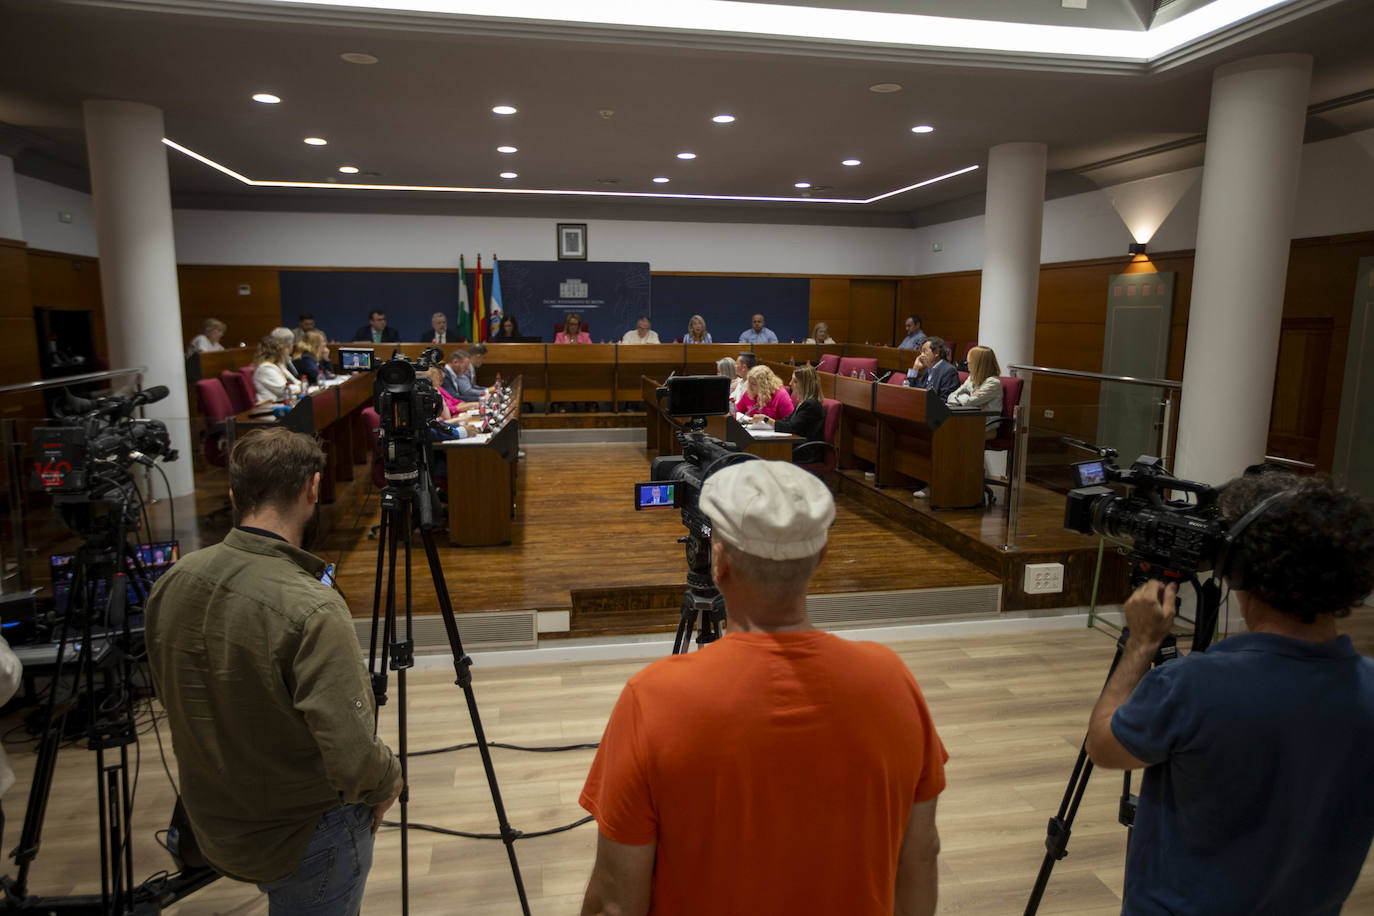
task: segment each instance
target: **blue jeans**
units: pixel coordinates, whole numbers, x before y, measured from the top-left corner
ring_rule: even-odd
[[[269,916],[357,916],[372,860],[374,838],[371,832],[372,809],[364,804],[333,807],[323,813],[308,848],[297,871],[285,879],[257,886],[269,897]]]

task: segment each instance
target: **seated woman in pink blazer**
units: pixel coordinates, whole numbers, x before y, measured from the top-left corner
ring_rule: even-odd
[[[581,329],[581,322],[580,315],[576,312],[565,315],[564,330],[555,334],[555,344],[572,343],[592,343],[587,331]]]
[[[746,378],[746,391],[737,404],[737,411],[750,416],[762,414],[776,420],[791,416],[794,410],[794,405],[790,395],[779,377],[766,365],[758,365],[748,371]]]

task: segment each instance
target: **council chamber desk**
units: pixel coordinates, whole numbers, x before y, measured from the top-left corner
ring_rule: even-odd
[[[518,468],[520,404],[523,392],[523,380],[518,376],[511,384],[511,398],[507,409],[494,432],[473,438],[435,443],[435,454],[446,461],[449,543],[454,546],[472,547],[511,544]]]

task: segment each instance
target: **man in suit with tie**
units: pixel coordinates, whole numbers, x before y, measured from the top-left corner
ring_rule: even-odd
[[[421,342],[437,344],[441,346],[448,343],[447,336],[447,318],[444,312],[435,312],[431,319],[431,329],[423,333],[420,338]]]
[[[400,334],[396,329],[388,327],[385,313],[375,309],[370,312],[368,324],[357,329],[352,339],[361,342],[382,343],[387,342],[400,343]]]
[[[444,366],[441,387],[451,395],[463,402],[476,402],[484,392],[481,388],[475,388],[469,380],[470,364],[470,353],[466,350],[460,349],[452,352]]]
[[[960,383],[957,370],[949,360],[948,347],[941,337],[927,337],[923,343],[912,369],[907,372],[906,386],[930,390],[943,401],[958,388]]]

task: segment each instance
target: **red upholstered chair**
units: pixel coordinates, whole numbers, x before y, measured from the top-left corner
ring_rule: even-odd
[[[968,371],[960,370],[957,372],[958,376],[960,385],[962,385],[968,378],[970,374]]]
[[[1014,436],[1015,432],[1014,411],[1020,400],[1023,389],[1023,380],[1018,378],[1002,376],[1003,403],[1001,417],[996,428],[996,436],[985,443],[985,451],[999,451],[1007,453],[1006,480],[993,480],[992,482],[1009,486],[1014,472]],[[986,502],[990,505],[995,504],[995,499],[989,487],[985,485],[984,489]]]
[[[233,413],[239,413],[250,409],[256,401],[255,390],[250,379],[244,377],[242,373],[234,370],[225,370],[221,372],[219,381],[233,408]]]
[[[225,424],[226,418],[236,413],[224,387],[218,379],[202,379],[195,382],[196,393],[201,413],[205,418],[207,425],[200,435],[202,448],[206,461],[213,466],[224,468],[227,464],[229,449]],[[226,498],[222,505],[208,513],[209,518],[232,511],[232,504]]]
[[[907,377],[905,371],[897,370],[888,375],[884,382],[890,384],[900,386],[904,385]]]
[[[877,375],[878,363],[876,358],[843,357],[839,361],[837,375],[852,376],[856,371],[861,378],[871,380]]]
[[[838,455],[836,444],[839,424],[842,412],[842,404],[836,400],[827,398],[822,400],[824,415],[823,435],[825,446],[825,458],[822,462],[804,463],[797,465],[810,473],[822,476],[836,469]]]
[[[380,416],[374,407],[369,406],[362,409],[361,416],[367,429],[372,447],[372,453],[371,476],[373,484],[379,489],[385,488],[387,482],[384,473],[384,465],[380,432]]]
[[[250,365],[239,368],[238,372],[242,376],[246,383],[246,388],[250,401],[250,405],[256,404],[258,399],[254,377],[255,366]]]
[[[840,361],[840,355],[827,353],[821,355],[818,363],[816,369],[821,372],[836,373],[838,369]]]

